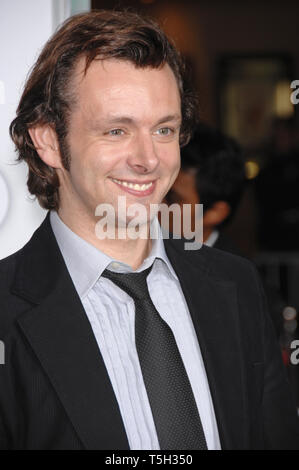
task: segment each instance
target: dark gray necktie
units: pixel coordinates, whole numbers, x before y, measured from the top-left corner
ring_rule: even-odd
[[[116,273],[106,269],[102,275],[112,281],[134,299],[135,307],[135,341],[143,377],[149,400],[161,450],[179,450],[208,449],[197,407],[189,380],[172,331],[157,311],[149,295],[146,279],[152,267],[138,273]]]

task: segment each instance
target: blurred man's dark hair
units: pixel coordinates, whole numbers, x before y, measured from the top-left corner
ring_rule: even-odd
[[[204,213],[219,201],[223,201],[227,203],[230,209],[228,217],[221,223],[221,226],[228,223],[234,215],[243,192],[245,183],[245,164],[242,149],[236,141],[204,123],[199,123],[190,142],[181,151],[181,166],[183,171],[193,170],[195,174],[195,179],[196,187],[200,202],[203,204]]]

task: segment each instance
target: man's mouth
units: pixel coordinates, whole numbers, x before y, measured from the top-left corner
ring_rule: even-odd
[[[111,178],[112,181],[123,188],[126,192],[133,194],[142,196],[151,194],[154,189],[155,183],[155,181],[151,181],[139,183],[132,181],[120,180],[115,178]]]

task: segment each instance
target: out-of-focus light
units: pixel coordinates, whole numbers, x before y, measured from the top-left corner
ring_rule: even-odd
[[[289,321],[290,321],[294,320],[297,316],[297,311],[294,307],[290,306],[286,306],[283,310],[283,313],[282,313],[284,320]]]
[[[146,4],[150,4],[155,2],[155,0],[140,0],[141,3]]]
[[[248,179],[254,179],[258,174],[260,170],[260,166],[259,165],[256,161],[250,160],[249,160],[245,163],[245,167],[246,177]]]
[[[290,82],[286,80],[281,80],[276,84],[275,93],[275,105],[274,111],[276,116],[282,118],[286,118],[291,117],[294,113],[294,107],[290,99],[292,90],[290,87]]]

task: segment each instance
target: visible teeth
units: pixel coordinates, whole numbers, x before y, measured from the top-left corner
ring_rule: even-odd
[[[139,191],[144,191],[148,189],[148,188],[152,186],[152,182],[151,182],[148,184],[141,184],[143,185],[131,183],[124,181],[122,181],[112,178],[113,181],[117,183],[126,187]]]

